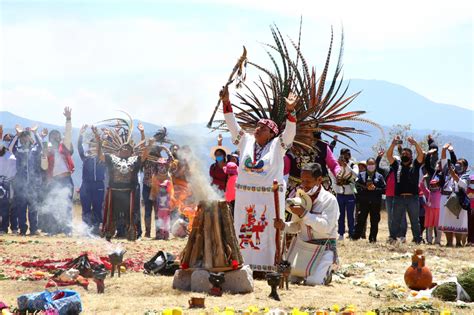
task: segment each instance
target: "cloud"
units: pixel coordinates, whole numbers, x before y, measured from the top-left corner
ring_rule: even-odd
[[[115,109],[125,109],[140,119],[161,124],[171,124],[207,121],[216,101],[216,95],[240,53],[242,43],[248,47],[250,59],[260,62],[268,62],[259,41],[272,41],[266,25],[276,21],[283,33],[296,38],[299,16],[304,13],[303,42],[304,52],[311,63],[320,67],[324,61],[328,46],[330,25],[334,25],[337,49],[341,24],[344,25],[346,44],[346,78],[352,76],[391,80],[422,92],[430,98],[451,103],[465,104],[470,101],[459,101],[464,91],[470,91],[469,80],[463,80],[456,71],[439,73],[438,88],[433,83],[434,77],[428,70],[410,73],[410,79],[403,79],[406,75],[401,66],[390,66],[390,56],[413,51],[423,52],[435,49],[444,52],[452,46],[462,51],[472,46],[472,41],[455,32],[461,25],[472,25],[471,17],[472,5],[470,1],[443,2],[439,1],[400,1],[392,3],[373,1],[358,1],[330,2],[293,0],[290,5],[287,1],[267,1],[233,0],[225,1],[197,1],[169,2],[176,6],[176,13],[169,16],[155,16],[151,14],[135,14],[86,19],[82,16],[26,19],[2,23],[1,75],[3,83],[0,89],[1,108],[32,118],[41,117],[44,121],[62,123],[62,109],[66,104],[74,108],[74,123],[92,122],[116,114]],[[472,60],[458,59],[468,67]],[[213,11],[208,13],[203,5],[214,7]],[[177,9],[184,5],[188,6],[190,12]],[[409,69],[416,61],[402,65]],[[457,82],[447,78],[457,78]]]

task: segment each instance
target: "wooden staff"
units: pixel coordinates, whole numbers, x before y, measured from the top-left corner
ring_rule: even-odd
[[[233,76],[234,77],[237,72],[239,76],[242,72],[242,69],[247,58],[247,51],[244,45],[243,50],[243,52],[240,58],[239,58],[232,71],[225,86],[226,87],[228,87],[234,80]],[[207,125],[208,128],[211,128],[212,126],[213,121],[218,109],[221,102],[221,100],[219,99],[211,117],[210,120]]]
[[[274,180],[273,183],[274,200],[275,208],[275,216],[277,221],[281,220],[280,219],[280,213],[279,192],[279,185],[277,180]],[[276,245],[275,260],[275,266],[276,266],[280,263],[281,259],[281,246],[280,235],[280,231],[277,227],[276,229],[276,233],[275,240]]]

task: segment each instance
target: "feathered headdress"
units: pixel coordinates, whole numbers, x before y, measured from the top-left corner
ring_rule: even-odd
[[[128,120],[123,118],[113,118],[104,120],[97,123],[97,126],[103,131],[102,138],[102,146],[104,153],[116,154],[125,147],[129,147],[135,155],[140,154],[144,148],[144,140],[135,145],[132,136],[134,126],[132,117],[126,112],[119,110],[127,116]]]
[[[235,114],[237,120],[242,128],[248,131],[252,131],[260,119],[270,119],[276,122],[281,133],[286,121],[286,106],[285,99],[291,91],[299,97],[296,107],[297,126],[293,149],[297,151],[309,151],[314,150],[314,132],[321,132],[327,135],[335,133],[356,143],[351,134],[361,134],[368,135],[366,131],[349,126],[341,126],[340,123],[344,121],[355,121],[367,123],[381,129],[379,125],[369,120],[360,117],[366,111],[344,111],[347,107],[361,92],[346,96],[349,85],[343,87],[342,66],[343,44],[344,38],[342,33],[338,60],[333,77],[328,80],[328,72],[333,43],[333,33],[331,29],[331,40],[324,68],[317,79],[314,66],[310,69],[301,51],[301,21],[297,43],[288,37],[289,44],[285,40],[276,25],[270,27],[275,44],[263,44],[274,68],[272,71],[251,61],[247,63],[260,71],[259,77],[252,87],[241,81],[246,92],[237,92],[237,97],[241,103],[232,105],[240,111]],[[224,121],[217,121],[213,128],[227,130]],[[350,147],[345,141],[338,141]],[[293,52],[293,57],[289,51]]]

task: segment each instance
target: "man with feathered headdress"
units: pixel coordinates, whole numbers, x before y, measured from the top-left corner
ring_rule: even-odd
[[[102,231],[108,241],[115,235],[116,231],[119,226],[124,226],[126,230],[127,239],[133,241],[137,239],[137,225],[135,212],[136,194],[136,190],[138,183],[138,175],[142,161],[147,156],[147,150],[142,140],[137,146],[134,147],[131,133],[133,129],[133,123],[130,118],[130,122],[118,123],[114,128],[104,129],[104,136],[102,140],[96,127],[93,128],[96,140],[99,144],[98,149],[98,155],[105,163],[108,170],[109,178],[109,183],[104,206],[104,215]]]

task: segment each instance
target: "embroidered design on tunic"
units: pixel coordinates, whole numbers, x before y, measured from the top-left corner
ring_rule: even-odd
[[[239,144],[241,139],[244,134],[244,131],[242,130],[240,130],[234,142],[233,143],[234,145],[238,145]]]
[[[249,157],[247,157],[244,162],[244,166],[245,171],[252,173],[263,173],[264,171],[263,169],[265,164],[263,160],[258,160],[257,162],[253,162],[251,158]]]
[[[267,209],[265,205],[265,209],[261,215],[259,220],[257,223],[255,205],[250,205],[244,209],[246,209],[246,221],[241,225],[239,238],[241,239],[240,246],[241,249],[244,249],[250,246],[251,249],[259,251],[261,249],[256,245],[260,245],[260,233],[263,233],[268,225],[268,222],[265,214],[266,214]],[[255,235],[255,243],[254,245],[253,238],[254,233]]]

